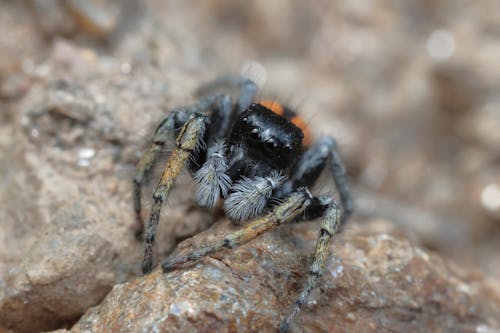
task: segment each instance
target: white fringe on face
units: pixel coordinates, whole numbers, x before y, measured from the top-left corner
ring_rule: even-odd
[[[225,154],[225,146],[223,142],[216,142],[216,143],[207,150],[207,160],[199,170],[195,174],[194,179],[197,184],[195,199],[200,206],[210,208],[214,207],[221,196],[225,198],[232,184],[232,180],[227,174],[228,168],[224,154]]]
[[[232,187],[232,191],[234,191],[226,200],[224,204],[224,209],[226,214],[233,222],[237,223],[258,216],[263,210],[271,197],[273,190],[282,184],[286,178],[277,171],[273,171],[268,177],[258,177],[250,178],[244,177]]]

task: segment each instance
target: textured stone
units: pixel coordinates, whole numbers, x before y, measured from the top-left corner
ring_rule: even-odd
[[[500,275],[498,193],[499,186],[498,93],[500,48],[496,42],[500,30],[497,0],[461,3],[459,11],[456,2],[316,1],[314,6],[299,0],[285,2],[220,0],[203,2],[177,1],[31,1],[0,1],[0,137],[0,331],[29,332],[71,327],[88,308],[97,305],[116,286],[104,304],[86,314],[105,330],[106,313],[137,309],[129,291],[152,288],[150,313],[132,313],[146,321],[169,313],[188,329],[214,321],[214,326],[234,320],[272,330],[296,296],[318,227],[313,224],[284,228],[236,252],[217,255],[192,268],[162,276],[157,272],[143,279],[138,272],[144,247],[134,239],[131,182],[135,163],[155,127],[172,107],[192,102],[196,87],[217,75],[240,72],[253,76],[264,86],[261,96],[281,99],[299,110],[317,135],[334,134],[347,166],[357,206],[355,220],[369,222],[381,217],[412,232],[388,234],[385,228],[363,230],[348,226],[348,233],[334,246],[342,262],[333,261],[323,283],[296,322],[308,332],[335,329],[339,331],[498,331],[497,295],[478,273],[463,273],[472,269],[482,270],[499,290]],[[166,255],[182,240],[190,237],[222,217],[194,207],[192,179],[185,175],[179,179],[162,216],[155,249],[156,259]],[[444,32],[455,44],[449,59],[435,60],[427,47],[432,35]],[[439,253],[439,258],[406,242],[406,238]],[[211,237],[206,234],[181,245],[186,248]],[[144,188],[145,218],[152,190]],[[192,286],[173,293],[174,283]],[[226,281],[235,291],[221,289],[221,281]],[[225,299],[235,303],[234,311],[223,304]],[[344,270],[331,278],[341,262]],[[451,257],[462,269],[455,269],[451,261]],[[142,332],[141,324],[129,322]],[[123,303],[115,304],[118,292]],[[334,190],[321,182],[323,190]],[[218,223],[219,232],[228,228]],[[206,306],[211,312],[198,311]]]
[[[228,250],[214,255],[184,269],[165,274],[159,268],[149,275],[116,286],[99,306],[89,310],[70,331],[77,332],[273,332],[296,296],[304,278],[310,252],[314,244],[318,225],[284,226],[277,232],[271,232],[234,251]],[[399,234],[353,228],[331,248],[337,256],[331,259],[320,285],[297,318],[296,323],[297,332],[384,332],[388,331],[411,332],[470,332],[481,328],[499,329],[500,297],[483,277],[464,273],[446,261],[414,245]],[[236,228],[223,221],[207,231],[181,243],[176,253],[181,253],[211,241]]]
[[[72,324],[88,308],[99,303],[114,285],[138,275],[143,246],[133,235],[134,223],[131,195],[131,182],[134,168],[149,132],[165,114],[163,108],[164,98],[170,95],[159,75],[152,72],[140,74],[141,79],[133,80],[119,70],[121,62],[100,58],[93,52],[66,42],[56,42],[49,59],[26,74],[37,79],[23,98],[16,103],[12,119],[16,119],[12,127],[0,126],[0,133],[3,158],[0,162],[1,239],[0,252],[0,326],[19,332],[29,332],[54,329]],[[158,254],[171,251],[179,240],[188,237],[206,227],[212,220],[206,213],[191,209],[191,192],[186,191],[172,198],[171,204],[180,208],[164,215],[172,222],[163,226],[159,236],[162,241],[156,248]],[[150,202],[147,186],[144,190],[145,214]],[[189,186],[190,178],[182,177],[178,182],[178,187]],[[136,116],[137,112],[145,112],[140,118]],[[82,67],[94,70],[82,71]],[[145,133],[136,133],[141,128]],[[138,89],[141,84],[145,90]]]
[[[43,327],[56,327],[63,322],[70,322],[79,317],[81,313],[90,306],[94,305],[108,293],[116,278],[114,273],[109,266],[114,256],[110,243],[98,235],[85,230],[88,223],[81,206],[70,206],[67,211],[61,212],[60,216],[56,216],[54,223],[27,253],[20,266],[14,268],[6,276],[1,296],[0,321],[17,331],[33,332]]]

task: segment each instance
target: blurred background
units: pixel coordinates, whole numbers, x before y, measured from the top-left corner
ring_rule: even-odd
[[[105,68],[117,68],[114,73],[139,89],[165,91],[164,104],[188,100],[197,85],[223,73],[242,73],[254,78],[261,86],[263,95],[270,95],[296,108],[310,123],[315,136],[329,134],[336,137],[345,160],[357,205],[356,222],[395,224],[417,242],[452,259],[462,266],[483,272],[495,280],[500,281],[500,4],[497,0],[469,1],[442,0],[408,1],[243,1],[221,0],[195,1],[125,1],[42,0],[38,1],[0,1],[0,145],[3,155],[0,166],[1,209],[6,216],[19,216],[22,207],[11,205],[12,192],[6,192],[10,177],[23,162],[15,149],[20,131],[36,140],[39,129],[26,130],[24,101],[35,83],[51,78],[46,65],[48,59],[65,64],[57,68],[63,73],[68,66],[73,73],[98,72],[109,73]],[[140,144],[150,135],[151,127],[138,127],[129,134]],[[155,81],[144,87],[140,78],[143,73],[154,73]],[[95,154],[91,151],[80,151],[83,165]],[[1,252],[13,261],[9,245],[2,245]],[[31,182],[28,177],[18,191],[30,191]],[[138,153],[134,150],[128,167],[132,169]],[[100,92],[115,89],[104,84]],[[12,235],[4,231],[4,237],[12,240]]]

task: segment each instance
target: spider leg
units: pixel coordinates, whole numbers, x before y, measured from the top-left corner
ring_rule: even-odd
[[[231,177],[227,174],[228,166],[226,158],[226,145],[222,139],[215,142],[208,147],[206,154],[206,160],[201,167],[194,175],[194,179],[197,184],[195,195],[196,202],[202,207],[213,208],[221,197],[226,197],[232,183]]]
[[[344,227],[348,220],[354,209],[354,203],[352,199],[347,181],[347,177],[345,168],[337,148],[336,142],[333,137],[325,137],[326,140],[330,139],[332,143],[331,145],[330,152],[329,166],[337,189],[338,190],[343,211],[340,221],[340,230]]]
[[[252,80],[248,79],[242,79],[241,83],[240,84],[241,89],[240,90],[240,94],[238,100],[238,109],[239,113],[240,113],[246,110],[251,104],[254,100],[257,93],[257,86]]]
[[[222,94],[215,102],[210,111],[210,125],[205,136],[205,142],[208,142],[207,151],[203,151],[194,155],[190,165],[194,180],[197,184],[196,193],[196,202],[202,207],[213,208],[220,198],[226,198],[233,181],[229,175],[228,149],[224,139],[230,129],[232,120],[235,116],[237,109],[233,107],[230,95]]]
[[[238,224],[242,221],[246,221],[261,214],[272,197],[274,191],[282,185],[286,178],[279,171],[274,171],[264,177],[257,176],[252,178],[244,177],[234,184],[232,188],[232,192],[226,199],[224,203],[224,211],[234,224]]]
[[[234,248],[246,243],[264,233],[284,223],[291,221],[296,217],[303,213],[306,208],[311,202],[311,195],[306,188],[301,188],[291,194],[288,198],[271,212],[264,216],[248,223],[242,228],[234,232],[227,235],[221,240],[212,244],[193,251],[185,255],[167,260],[162,265],[163,272],[169,272],[180,268],[187,263],[201,259],[208,255],[226,248]]]
[[[199,87],[197,91],[197,95],[203,95],[210,91],[221,88],[230,87],[234,87],[240,89],[240,91],[237,104],[238,108],[238,113],[245,111],[251,104],[254,100],[257,93],[258,86],[251,80],[242,76],[236,75],[224,75],[226,76],[221,76],[210,82]]]
[[[146,231],[145,242],[145,254],[142,266],[142,270],[144,274],[151,271],[153,258],[152,247],[154,242],[162,204],[167,200],[170,191],[183,166],[188,160],[193,152],[199,149],[204,134],[207,126],[207,116],[199,113],[193,113],[191,118],[187,121],[181,129],[176,141],[176,147],[169,158],[166,166],[163,172],[161,179],[156,188],[153,195],[153,200],[148,227]]]
[[[151,143],[136,166],[136,171],[133,180],[133,188],[134,208],[137,224],[136,237],[141,239],[144,228],[144,221],[142,216],[141,193],[143,183],[150,172],[167,142],[174,133],[174,129],[179,128],[188,120],[188,114],[185,110],[171,111],[166,118],[162,121],[156,130]]]
[[[303,186],[312,186],[319,176],[328,162],[330,171],[334,180],[337,189],[339,193],[341,204],[343,211],[340,224],[340,229],[344,226],[353,211],[353,202],[347,182],[346,172],[336,145],[336,141],[333,137],[327,136],[321,138],[305,152],[299,161],[290,179],[284,186],[285,192],[293,191],[295,188]]]
[[[221,94],[216,96],[216,98],[213,103],[210,107],[210,119],[211,125],[209,129],[208,137],[208,141],[212,141],[218,138],[223,138],[230,129],[233,112],[233,107],[230,95]]]
[[[133,187],[134,209],[137,223],[136,238],[141,239],[144,229],[144,221],[142,217],[142,206],[141,202],[142,190],[142,186],[168,141],[178,135],[182,127],[188,120],[191,115],[195,113],[201,113],[210,115],[210,124],[208,138],[215,137],[222,137],[229,129],[232,110],[231,100],[229,96],[224,94],[218,94],[204,97],[196,104],[192,106],[178,109],[171,111],[165,119],[160,124],[156,130],[149,146],[136,167],[136,172],[133,181]],[[198,162],[195,155],[194,162]],[[200,152],[200,157],[203,157]]]
[[[309,297],[311,292],[316,286],[325,269],[330,252],[330,244],[332,239],[340,230],[341,221],[339,211],[337,206],[331,198],[325,197],[316,198],[322,204],[316,208],[322,206],[324,210],[324,218],[321,225],[320,233],[318,238],[313,256],[312,262],[309,269],[307,279],[304,284],[302,291],[296,300],[291,310],[286,318],[280,323],[279,330],[282,333],[288,332],[289,328],[295,317],[299,312],[302,306],[307,300]]]

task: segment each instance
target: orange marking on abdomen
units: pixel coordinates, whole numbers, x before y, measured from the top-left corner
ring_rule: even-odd
[[[275,101],[269,100],[263,100],[259,101],[259,105],[260,104],[267,108],[276,114],[282,116],[284,113],[284,107],[279,103]]]
[[[302,142],[303,146],[306,147],[310,146],[312,143],[313,138],[311,133],[309,127],[303,118],[299,116],[296,116],[289,120],[294,124],[294,125],[301,129],[304,135]]]

